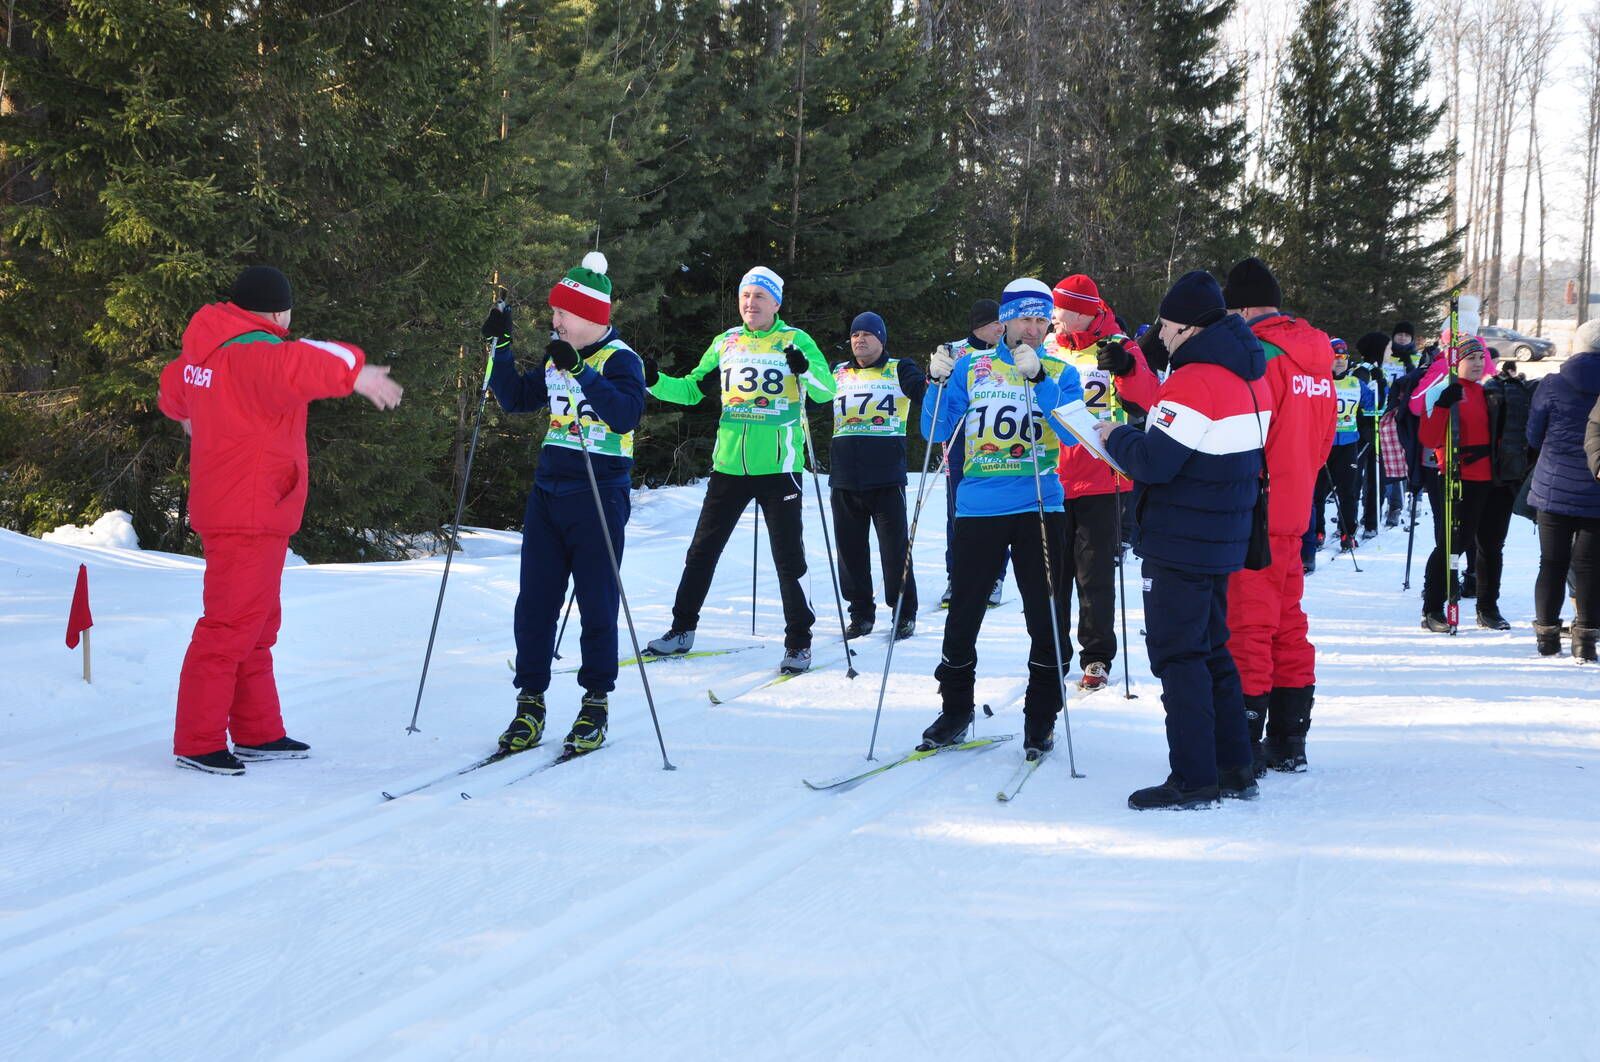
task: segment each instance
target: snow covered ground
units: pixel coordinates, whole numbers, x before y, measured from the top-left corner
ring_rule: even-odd
[[[171,708],[181,655],[200,604],[201,563],[158,553],[0,537],[0,1021],[7,1058],[1084,1058],[1600,1058],[1600,669],[1536,658],[1528,625],[1536,552],[1531,524],[1517,519],[1507,551],[1506,633],[1426,634],[1417,628],[1421,552],[1411,593],[1400,592],[1406,537],[1392,530],[1360,550],[1361,573],[1326,554],[1307,591],[1321,672],[1307,774],[1265,778],[1259,802],[1190,813],[1129,812],[1127,793],[1166,776],[1159,692],[1142,649],[1137,589],[1129,607],[1134,701],[1117,686],[1071,704],[1079,780],[1058,753],[1010,806],[993,798],[1022,752],[1015,744],[904,767],[847,792],[812,793],[799,784],[863,762],[888,624],[861,647],[858,680],[844,677],[819,527],[809,526],[820,669],[791,683],[710,706],[777,663],[782,621],[764,545],[756,637],[750,634],[748,522],[724,555],[698,645],[763,645],[727,658],[657,663],[649,672],[676,772],[664,772],[634,672],[613,697],[612,744],[594,757],[513,782],[552,753],[542,750],[387,805],[378,794],[486,753],[512,712],[510,614],[517,585],[517,535],[482,532],[455,563],[418,736],[405,733],[442,561],[294,567],[284,575],[286,626],[276,659],[291,733],[314,744],[313,760],[252,765],[243,779],[177,771],[170,755]],[[687,488],[637,494],[625,571],[642,638],[661,633],[701,491]],[[941,613],[934,607],[895,655],[879,749],[906,750],[933,715]],[[1014,588],[982,632],[979,695],[996,709],[984,732],[1019,731],[1025,640]],[[86,687],[60,638],[78,563],[91,569],[96,684]],[[943,494],[933,492],[916,557],[924,597],[935,602],[942,582]],[[551,729],[563,734],[579,695],[569,674],[552,688]]]

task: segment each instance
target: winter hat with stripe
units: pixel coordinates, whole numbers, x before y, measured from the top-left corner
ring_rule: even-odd
[[[612,285],[607,273],[608,261],[600,251],[592,251],[585,255],[580,266],[569,271],[551,290],[549,300],[550,306],[568,311],[585,320],[598,324],[610,324]]]
[[[1022,317],[1049,317],[1053,306],[1052,290],[1041,281],[1030,278],[1019,278],[1006,286],[999,302],[998,321],[1007,322]]]
[[[1054,307],[1092,317],[1099,313],[1103,305],[1097,286],[1091,278],[1082,274],[1075,274],[1065,278],[1056,285],[1052,292]]]
[[[766,291],[780,306],[783,299],[784,280],[772,270],[763,266],[756,266],[749,270],[740,281],[739,290],[753,286]]]

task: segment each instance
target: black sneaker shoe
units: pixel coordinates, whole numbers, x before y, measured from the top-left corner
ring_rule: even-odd
[[[952,711],[946,708],[923,733],[919,748],[924,749],[959,743],[974,720],[974,710],[969,706],[967,709]]]
[[[871,618],[864,620],[852,620],[845,629],[845,636],[849,639],[855,639],[863,637],[869,634],[873,631],[875,624]]]
[[[256,761],[286,759],[305,759],[309,757],[310,745],[285,736],[272,742],[254,746],[235,743],[234,752],[235,758],[245,761]]]
[[[176,767],[221,775],[241,775],[245,773],[245,766],[227,748],[218,751],[192,756],[176,756]]]
[[[1498,609],[1492,608],[1485,609],[1480,607],[1477,611],[1477,624],[1480,628],[1505,631],[1511,629],[1511,624],[1499,613]]]
[[[1255,800],[1259,795],[1259,788],[1256,782],[1256,775],[1252,765],[1233,768],[1219,768],[1219,795],[1223,799]]]
[[[1219,787],[1215,785],[1185,789],[1180,787],[1175,775],[1170,775],[1162,785],[1138,790],[1128,798],[1129,808],[1135,810],[1169,809],[1180,810],[1217,807],[1221,800]]]
[[[1025,716],[1024,737],[1024,753],[1048,753],[1054,749],[1054,731],[1055,715],[1047,716]],[[1029,758],[1038,758],[1030,755]]]
[[[585,753],[598,749],[604,743],[608,719],[608,704],[607,695],[602,693],[587,693],[581,702],[579,714],[562,744],[567,751]]]
[[[1450,633],[1453,629],[1442,613],[1424,613],[1421,623],[1422,629],[1435,633]]]
[[[916,628],[916,621],[914,617],[908,617],[901,620],[900,624],[896,628],[894,638],[897,641],[906,639],[911,637],[915,634]]]
[[[523,690],[517,697],[517,714],[498,740],[498,747],[502,753],[514,754],[537,746],[542,740],[546,723],[546,710],[543,694]]]
[[[1558,655],[1561,650],[1561,637],[1562,629],[1560,623],[1550,624],[1542,624],[1535,621],[1533,628],[1535,634],[1537,650],[1541,656],[1549,657]]]
[[[1301,736],[1274,736],[1268,735],[1263,744],[1263,761],[1268,768],[1285,773],[1300,773],[1307,770],[1307,762],[1305,752],[1305,738]]]

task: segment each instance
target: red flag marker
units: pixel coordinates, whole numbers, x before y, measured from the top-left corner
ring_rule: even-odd
[[[83,638],[84,651],[83,660],[84,681],[89,682],[91,678],[89,629],[94,625],[89,602],[87,569],[85,565],[80,564],[66,631],[66,644],[69,649],[78,647],[80,633]]]

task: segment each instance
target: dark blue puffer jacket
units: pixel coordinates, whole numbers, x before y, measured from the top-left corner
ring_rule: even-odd
[[[1583,446],[1587,420],[1600,394],[1600,352],[1591,351],[1572,356],[1557,373],[1547,376],[1535,392],[1527,428],[1528,446],[1540,451],[1529,494],[1529,503],[1536,509],[1569,516],[1600,518],[1600,483],[1588,472]]]
[[[1107,438],[1107,451],[1135,479],[1140,531],[1136,553],[1146,560],[1197,573],[1226,574],[1243,568],[1259,488],[1264,439],[1270,425],[1273,397],[1265,382],[1266,358],[1262,345],[1240,317],[1231,314],[1185,341],[1171,356],[1172,372],[1163,384],[1142,431],[1124,424]]]

